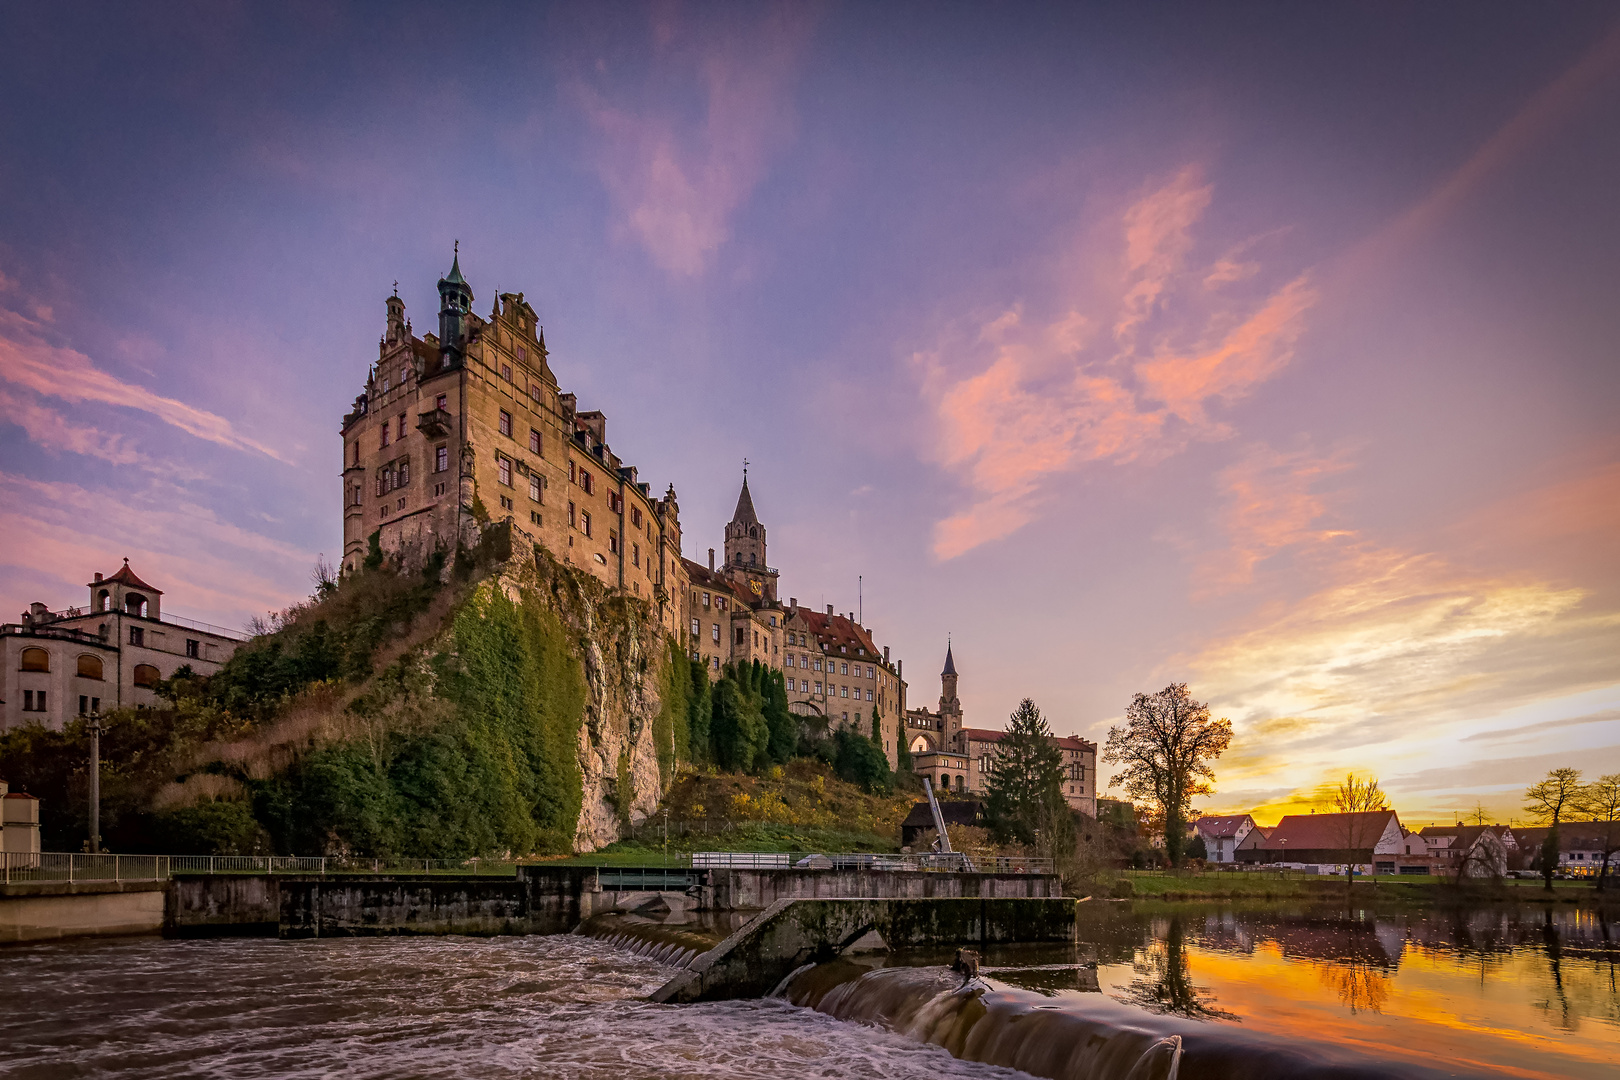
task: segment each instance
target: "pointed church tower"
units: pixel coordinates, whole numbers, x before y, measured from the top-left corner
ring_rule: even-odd
[[[942,741],[945,745],[957,747],[958,752],[965,752],[965,747],[957,746],[962,740],[960,734],[962,727],[962,708],[957,696],[957,675],[952,648],[948,639],[947,654],[941,675],[942,689],[939,705],[942,730]]]
[[[776,602],[777,572],[769,567],[766,557],[766,529],[758,520],[749,488],[745,466],[742,486],[732,520],[724,529],[725,572],[728,576],[745,582],[756,604]]]

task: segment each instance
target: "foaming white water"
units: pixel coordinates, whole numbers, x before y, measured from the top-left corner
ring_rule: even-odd
[[[13,1078],[113,1075],[124,1077],[552,1077],[585,1080],[720,1078],[1022,1078],[1016,1071],[957,1060],[939,1048],[868,1026],[851,1024],[777,1000],[662,1007],[642,999],[671,975],[673,968],[581,935],[551,937],[170,941],[147,939],[26,946],[0,951],[8,1007],[0,1012],[0,1075]]]

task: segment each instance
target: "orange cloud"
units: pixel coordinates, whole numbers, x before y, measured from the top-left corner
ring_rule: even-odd
[[[1331,541],[1355,535],[1349,531],[1311,527],[1327,510],[1325,499],[1311,488],[1323,478],[1346,470],[1346,463],[1301,452],[1283,453],[1262,445],[1252,447],[1244,457],[1218,474],[1217,483],[1227,502],[1219,518],[1230,545],[1204,558],[1195,576],[1195,592],[1208,594],[1251,582],[1256,564],[1287,547]]]
[[[1119,239],[1117,259],[1094,292],[1066,296],[1052,317],[1032,320],[1018,304],[984,321],[971,336],[914,357],[938,417],[935,457],[962,475],[973,495],[971,504],[935,525],[935,556],[945,560],[1016,531],[1033,518],[1047,480],[1089,462],[1123,462],[1175,452],[1191,437],[1218,437],[1226,433],[1205,416],[1206,402],[1239,398],[1286,366],[1316,294],[1303,277],[1288,283],[1249,312],[1223,301],[1210,310],[1205,270],[1188,269],[1192,232],[1213,194],[1191,166],[1139,196],[1107,229]],[[1153,339],[1149,356],[1138,355],[1143,338]]]
[[[639,110],[610,104],[600,93],[582,84],[575,89],[585,113],[602,138],[596,158],[596,169],[621,215],[620,230],[639,241],[659,267],[676,276],[700,275],[730,235],[730,219],[765,175],[769,160],[791,136],[793,115],[784,99],[811,27],[803,9],[779,5],[749,35],[707,36],[698,51],[681,55],[704,90],[707,105],[702,123],[694,129],[675,118],[662,103]],[[661,49],[668,57],[681,31],[666,21],[658,26]]]
[[[96,367],[89,357],[75,350],[49,344],[39,323],[15,312],[0,310],[0,378],[40,395],[72,403],[90,402],[135,409],[149,414],[193,436],[234,449],[259,453],[277,460],[286,459],[272,448],[236,432],[229,420],[124,381]]]

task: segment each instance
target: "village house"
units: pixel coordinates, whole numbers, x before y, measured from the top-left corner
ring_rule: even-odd
[[[1202,839],[1205,847],[1207,861],[1211,863],[1234,863],[1236,859],[1236,850],[1255,829],[1254,819],[1249,814],[1220,816],[1206,815],[1199,818],[1191,825],[1192,833]]]
[[[1252,845],[1239,843],[1236,861],[1246,864],[1301,870],[1322,874],[1343,874],[1350,865],[1360,874],[1394,874],[1406,834],[1393,810],[1371,812],[1292,815],[1285,816],[1262,842]]]

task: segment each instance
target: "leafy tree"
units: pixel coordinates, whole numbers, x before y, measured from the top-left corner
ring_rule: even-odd
[[[1353,852],[1363,847],[1373,847],[1376,843],[1379,835],[1372,835],[1375,828],[1381,836],[1382,829],[1371,820],[1360,815],[1389,809],[1387,801],[1376,778],[1360,779],[1352,771],[1334,791],[1331,804],[1336,812],[1343,815],[1341,829],[1342,845],[1346,852],[1347,889],[1353,888],[1355,862]]]
[[[1195,833],[1187,845],[1185,851],[1186,858],[1197,860],[1207,859],[1208,855],[1206,844],[1202,836]]]
[[[1150,803],[1163,815],[1166,853],[1173,865],[1181,865],[1186,836],[1186,821],[1192,797],[1212,792],[1214,776],[1210,763],[1226,750],[1231,740],[1231,725],[1227,719],[1211,720],[1207,704],[1192,700],[1186,684],[1172,684],[1156,694],[1136,694],[1126,711],[1126,727],[1111,727],[1102,760],[1125,767],[1111,779],[1109,784],[1122,784],[1132,798]]]
[[[887,794],[892,791],[893,780],[886,756],[874,742],[852,728],[840,727],[833,736],[833,769],[840,779],[859,785],[870,793]]]
[[[1579,812],[1588,817],[1596,826],[1603,845],[1603,861],[1596,887],[1600,892],[1606,888],[1611,856],[1620,846],[1620,773],[1605,775],[1582,789],[1579,798]]]
[[[998,836],[1025,844],[1035,844],[1046,833],[1067,817],[1067,803],[1063,796],[1064,772],[1061,751],[1053,744],[1051,730],[1032,699],[1025,698],[1011,715],[1009,726],[997,746],[994,763],[986,780],[986,819]]]
[[[1541,852],[1542,873],[1546,890],[1551,891],[1560,848],[1559,837],[1559,825],[1566,809],[1574,809],[1578,804],[1582,792],[1579,770],[1566,767],[1550,770],[1545,779],[1526,789],[1524,807],[1539,821],[1545,822],[1549,827]]]

